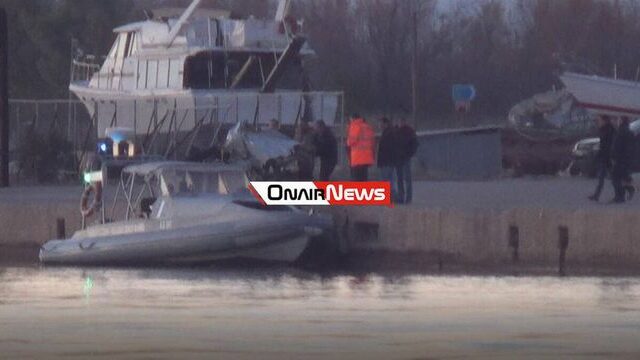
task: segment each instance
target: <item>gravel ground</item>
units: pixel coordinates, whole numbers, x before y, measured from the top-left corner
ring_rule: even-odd
[[[455,182],[451,181],[437,182],[418,182],[414,184],[414,206],[426,206],[440,208],[485,208],[489,209],[528,208],[559,208],[563,209],[604,208],[613,208],[640,209],[640,200],[636,199],[624,204],[611,204],[607,203],[613,198],[613,191],[610,181],[606,182],[599,204],[591,201],[587,197],[593,193],[597,180],[581,178],[568,178],[544,177],[540,178],[506,179],[497,181],[473,182]]]
[[[592,179],[573,178],[541,177],[539,178],[507,179],[492,181],[419,181],[414,183],[414,206],[425,206],[439,208],[473,208],[504,209],[517,207],[536,208],[557,208],[568,209],[591,208],[611,208],[640,209],[640,193],[638,198],[624,204],[607,204],[614,195],[610,181],[606,182],[600,203],[594,203],[586,198],[594,191],[596,181]],[[40,202],[79,201],[83,189],[78,185],[73,186],[53,186],[19,187],[7,189],[0,189],[0,202]]]
[[[75,201],[79,202],[83,190],[80,185],[74,185],[72,186],[37,186],[15,187],[0,189],[0,203],[11,202],[31,203],[38,202],[58,202]]]

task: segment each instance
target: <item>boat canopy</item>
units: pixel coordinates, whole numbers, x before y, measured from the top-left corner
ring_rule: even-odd
[[[122,170],[120,183],[113,197],[113,203],[109,217],[103,217],[103,224],[106,218],[117,220],[122,212],[125,220],[141,216],[148,218],[152,215],[153,204],[159,197],[163,197],[167,202],[171,198],[191,198],[203,196],[232,194],[246,189],[249,183],[246,171],[247,167],[242,164],[232,165],[220,163],[203,163],[168,161],[156,161],[127,166]],[[123,211],[117,207],[117,202],[123,197],[127,208]]]

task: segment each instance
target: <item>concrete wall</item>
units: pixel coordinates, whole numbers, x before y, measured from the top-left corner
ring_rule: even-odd
[[[488,179],[500,176],[502,169],[502,149],[500,128],[494,127],[485,127],[477,128],[423,132],[418,133],[419,146],[416,158],[417,171],[430,177],[452,179]]]
[[[334,210],[337,222],[343,226],[348,218],[346,245],[350,251],[367,250],[379,250],[403,252],[420,252],[437,253],[464,263],[498,263],[511,261],[513,250],[509,244],[509,226],[517,226],[519,230],[519,256],[522,263],[557,265],[560,252],[558,242],[559,226],[567,226],[569,233],[569,242],[566,254],[567,263],[591,265],[605,264],[640,267],[640,212],[636,210],[605,209],[601,210],[566,210],[558,209],[546,210],[519,208],[504,210],[478,209],[474,210],[435,209],[411,207],[381,208],[361,207]]]
[[[559,256],[558,239],[558,226],[566,226],[569,232],[569,242],[566,254],[568,263],[591,265],[618,265],[640,268],[640,209],[633,207],[593,207],[586,209],[541,208],[515,207],[503,210],[484,208],[450,208],[446,209],[422,206],[400,206],[393,208],[371,207],[335,207],[328,209],[334,214],[339,233],[343,234],[343,245],[346,251],[377,250],[400,252],[434,253],[464,263],[510,263],[513,250],[509,244],[509,226],[517,226],[519,230],[519,256],[522,263],[557,265]],[[47,202],[40,197],[27,201],[28,193],[19,195],[22,201],[0,201],[0,246],[36,246],[56,237],[56,218],[65,217],[67,237],[71,236],[82,225],[75,188],[71,190],[69,196]]]
[[[25,202],[21,203],[11,202],[0,202],[0,244],[4,246],[38,246],[51,239],[56,238],[56,218],[65,218],[67,238],[81,227],[81,217],[79,209],[79,200],[77,201]]]

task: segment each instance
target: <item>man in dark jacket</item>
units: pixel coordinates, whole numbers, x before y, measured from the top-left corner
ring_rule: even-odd
[[[623,203],[625,200],[625,193],[628,191],[631,198],[636,189],[627,184],[631,178],[630,169],[633,160],[634,144],[634,139],[633,135],[629,129],[629,118],[624,116],[617,120],[617,129],[612,146],[611,155],[613,163],[613,167],[611,177],[615,192],[615,196],[612,202],[617,203]]]
[[[416,154],[418,146],[417,136],[415,130],[408,124],[404,118],[401,118],[398,123],[398,126],[396,131],[397,135],[398,151],[398,165],[396,169],[398,190],[399,203],[403,203],[408,204],[412,202],[412,185],[411,160]]]
[[[615,129],[611,121],[611,118],[607,115],[600,115],[597,119],[599,131],[599,151],[597,155],[598,169],[598,183],[594,193],[588,198],[594,201],[598,201],[606,178],[611,170],[611,150],[615,134]]]
[[[337,141],[331,129],[321,120],[314,123],[314,141],[316,154],[320,159],[320,172],[319,181],[329,181],[337,163],[338,154],[337,153]]]
[[[314,135],[312,130],[308,123],[303,121],[299,125],[296,130],[295,139],[300,144],[295,147],[295,153],[298,165],[298,180],[303,181],[313,181],[313,173],[315,165],[315,151]]]
[[[398,160],[398,145],[396,135],[396,130],[392,125],[390,120],[386,118],[382,118],[380,122],[382,133],[378,145],[377,165],[380,170],[380,174],[383,181],[388,181],[391,185],[392,198],[396,201],[399,201],[396,190],[397,184],[394,180],[394,173],[399,163]]]

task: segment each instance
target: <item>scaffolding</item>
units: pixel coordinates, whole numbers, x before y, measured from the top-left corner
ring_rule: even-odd
[[[105,128],[126,127],[133,129],[143,155],[158,155],[172,159],[184,159],[194,146],[211,147],[217,142],[221,142],[227,128],[241,121],[258,128],[267,124],[270,119],[284,119],[283,125],[297,125],[305,116],[307,120],[323,120],[333,128],[342,145],[345,137],[344,96],[342,92],[291,92],[300,103],[295,104],[282,93],[256,95],[237,93],[209,97],[209,101],[182,102],[178,99],[155,98],[139,100],[101,101],[83,101],[72,99],[50,99],[46,100],[18,99],[9,100],[11,128],[10,141],[14,168],[18,167],[16,153],[30,143],[33,133],[43,136],[54,135],[70,144],[72,155],[75,161],[75,168],[64,169],[65,173],[77,171],[85,153],[94,151],[97,140],[105,136]],[[339,145],[339,157],[341,165],[345,163],[345,148]],[[306,110],[301,105],[302,101],[312,105]]]

